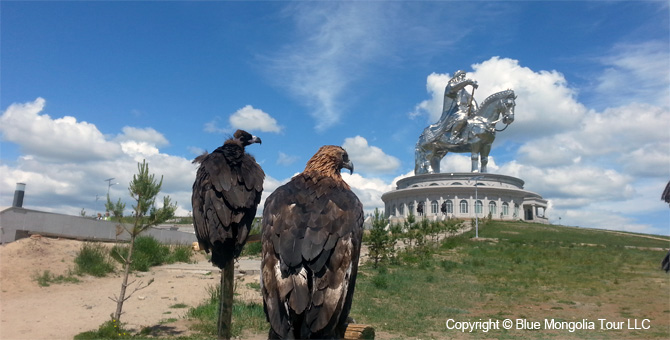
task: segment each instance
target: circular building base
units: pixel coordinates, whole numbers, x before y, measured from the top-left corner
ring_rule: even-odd
[[[398,181],[396,189],[383,194],[382,199],[385,204],[385,212],[391,223],[402,222],[411,214],[417,217],[421,216],[433,220],[440,220],[450,218],[468,219],[477,217],[482,218],[490,216],[497,220],[523,220],[531,222],[548,223],[545,213],[548,203],[538,194],[523,189],[524,181],[518,178],[510,176],[486,173],[438,173],[436,174],[423,174],[405,178]]]

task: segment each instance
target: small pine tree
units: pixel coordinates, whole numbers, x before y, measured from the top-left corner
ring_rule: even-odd
[[[385,260],[388,258],[389,252],[388,247],[391,242],[391,238],[385,228],[388,222],[387,219],[382,216],[378,209],[375,209],[373,217],[372,226],[369,237],[369,255],[374,261],[374,268],[377,268],[380,262]]]
[[[121,227],[130,234],[130,243],[128,247],[128,252],[125,257],[121,256],[123,261],[124,273],[120,293],[118,297],[110,298],[118,304],[112,320],[120,321],[120,317],[122,313],[123,303],[127,300],[137,291],[145,288],[153,282],[153,279],[143,286],[141,281],[137,284],[132,292],[126,296],[126,288],[134,283],[128,283],[130,268],[132,261],[134,244],[137,236],[152,226],[159,224],[173,217],[177,205],[172,203],[169,196],[163,197],[163,208],[155,208],[155,199],[161,188],[163,179],[162,176],[158,183],[153,174],[149,174],[149,168],[144,159],[143,162],[138,164],[138,174],[133,175],[133,179],[129,185],[129,191],[131,196],[137,204],[133,206],[133,226],[128,228],[121,224],[122,216],[125,206],[120,199],[114,205],[108,197],[106,206],[107,210],[112,212],[113,217],[119,221]]]

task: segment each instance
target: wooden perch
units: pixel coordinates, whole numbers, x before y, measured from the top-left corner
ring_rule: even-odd
[[[344,340],[372,339],[376,338],[375,337],[375,332],[373,327],[369,325],[363,324],[348,324],[346,331],[345,330]]]

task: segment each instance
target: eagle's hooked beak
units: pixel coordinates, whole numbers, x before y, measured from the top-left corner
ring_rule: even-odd
[[[353,174],[354,168],[354,166],[350,159],[349,161],[343,163],[343,168],[349,169],[350,170],[350,174]]]

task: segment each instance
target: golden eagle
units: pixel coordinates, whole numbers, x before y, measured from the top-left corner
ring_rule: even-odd
[[[340,170],[347,167],[353,174],[353,166],[345,150],[337,146],[323,146],[307,163],[305,170],[277,189],[266,200],[263,214],[261,286],[266,316],[271,326],[269,338],[323,339],[343,337],[347,326],[347,320],[352,302],[358,266],[363,229],[363,209],[360,201],[340,175]]]
[[[224,304],[227,289],[224,289],[224,272],[228,270],[228,276],[232,278],[234,267],[233,260],[239,256],[252,226],[258,205],[261,199],[265,174],[253,157],[245,152],[245,147],[254,143],[261,143],[261,139],[242,130],[237,130],[231,138],[225,141],[223,145],[212,152],[197,157],[192,163],[200,163],[193,186],[192,201],[194,229],[200,248],[212,253],[211,263],[222,269],[221,282],[222,295],[221,304]],[[231,316],[222,316],[225,308],[221,305],[219,317],[219,331],[221,336],[222,322],[229,326]],[[232,299],[232,289],[230,293]]]

